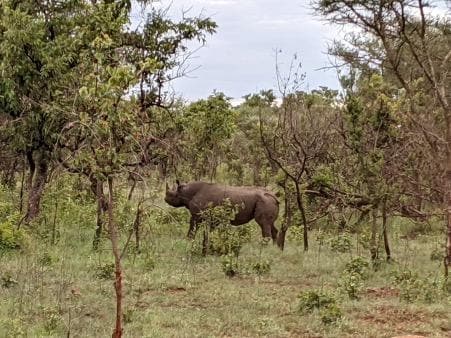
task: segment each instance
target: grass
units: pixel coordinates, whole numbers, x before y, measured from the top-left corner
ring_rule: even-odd
[[[430,260],[430,254],[442,240],[442,236],[422,236],[413,240],[405,238],[396,224],[392,233],[394,263],[382,263],[377,272],[370,271],[369,278],[363,281],[358,300],[351,300],[338,286],[346,263],[356,256],[356,237],[351,253],[336,253],[326,244],[320,246],[312,231],[310,252],[303,252],[299,242],[290,237],[283,253],[271,245],[261,248],[257,224],[251,224],[252,240],[244,246],[239,260],[244,268],[261,259],[270,262],[271,272],[260,276],[250,270],[232,278],[227,277],[222,270],[222,257],[210,256],[204,258],[191,254],[192,243],[185,239],[187,225],[181,225],[170,218],[164,220],[154,214],[145,222],[141,253],[130,250],[124,259],[125,281],[125,337],[388,337],[404,334],[416,334],[432,337],[451,336],[450,296],[431,284],[413,284],[408,287],[431,291],[435,296],[429,302],[421,297],[410,302],[400,299],[403,286],[393,284],[393,274],[397,271],[408,269],[415,271],[421,280],[440,280],[442,272],[440,262]],[[105,337],[111,335],[115,312],[113,281],[109,276],[108,264],[113,263],[108,239],[103,239],[98,253],[92,250],[92,241],[95,211],[90,203],[80,203],[71,199],[63,199],[60,204],[55,226],[58,241],[52,246],[48,229],[53,229],[53,222],[49,221],[37,231],[29,231],[27,244],[21,251],[11,251],[0,255],[0,337]],[[317,311],[301,315],[298,310],[300,293],[309,290],[322,290],[334,296],[344,316],[338,323],[325,325]],[[46,214],[52,215],[52,203],[47,202]]]

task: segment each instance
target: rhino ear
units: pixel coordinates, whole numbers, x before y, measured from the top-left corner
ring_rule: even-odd
[[[181,185],[179,180],[177,178],[176,183],[178,187]]]
[[[169,186],[167,182],[166,183],[166,191],[169,191]]]

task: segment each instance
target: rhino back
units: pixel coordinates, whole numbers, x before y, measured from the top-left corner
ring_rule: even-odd
[[[210,204],[214,206],[222,204],[225,199],[229,199],[233,204],[245,206],[240,210],[239,214],[245,218],[251,217],[260,193],[257,188],[249,187],[235,187],[216,184],[205,184],[199,188],[190,203],[190,210],[196,213],[207,208]]]

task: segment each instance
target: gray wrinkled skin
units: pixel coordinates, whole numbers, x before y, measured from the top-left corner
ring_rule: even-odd
[[[166,184],[166,191],[165,202],[174,207],[185,207],[191,212],[190,229],[189,227],[188,237],[193,238],[195,234],[197,225],[200,221],[199,213],[204,210],[210,205],[215,206],[219,205],[226,199],[230,199],[232,204],[241,206],[235,218],[232,222],[232,225],[241,225],[247,223],[253,219],[260,225],[263,237],[269,237],[276,241],[278,230],[275,228],[274,223],[278,216],[279,204],[277,199],[274,194],[264,188],[248,186],[237,187],[197,181],[185,184],[178,184],[171,189]]]

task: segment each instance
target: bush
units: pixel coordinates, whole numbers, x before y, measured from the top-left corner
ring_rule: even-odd
[[[241,226],[233,226],[229,225],[222,225],[218,227],[211,232],[209,236],[209,252],[219,255],[225,255],[232,254],[238,257],[242,248],[245,243],[249,242],[250,236],[249,227],[245,225]]]
[[[369,267],[370,265],[368,261],[361,257],[357,257],[346,263],[345,269],[345,273],[354,273],[360,275],[364,280],[368,279],[369,275]]]
[[[443,260],[445,256],[444,254],[445,250],[444,248],[436,248],[431,252],[430,257],[431,261],[443,261]]]
[[[204,235],[204,250],[219,255],[227,255],[232,254],[238,257],[243,245],[250,240],[250,231],[248,225],[236,226],[231,226],[230,222],[234,219],[236,214],[241,206],[237,205],[233,205],[227,198],[222,205],[210,207],[200,213],[203,220],[198,226],[198,233]]]
[[[310,290],[302,293],[299,296],[300,301],[299,303],[298,310],[302,315],[318,312],[322,322],[325,324],[334,324],[338,322],[342,319],[342,312],[340,308],[337,303],[336,299],[332,296],[321,291]]]
[[[10,273],[8,272],[5,273],[4,272],[1,278],[1,286],[4,288],[10,288],[18,284],[18,281],[14,279]]]
[[[443,295],[443,291],[446,284],[443,284],[447,281],[434,278],[420,278],[418,273],[408,270],[398,271],[393,273],[393,283],[400,291],[399,295],[401,300],[408,302],[422,301],[428,303],[432,303],[440,299]]]
[[[340,308],[335,304],[333,304],[320,310],[320,317],[322,322],[327,325],[330,324],[334,324],[338,322],[342,319],[342,312]]]
[[[339,287],[347,294],[350,299],[359,299],[359,293],[363,287],[363,282],[362,278],[359,274],[355,273],[346,273],[344,274],[343,274],[339,281]]]
[[[104,280],[109,280],[114,278],[114,275],[115,267],[114,263],[106,263],[108,264],[99,265],[96,269],[96,270],[95,274],[96,278]]]
[[[237,257],[234,256],[229,254],[229,255],[224,256],[222,262],[222,266],[223,272],[229,277],[233,277],[240,273],[240,268],[238,262]]]
[[[296,226],[292,226],[289,228],[288,235],[288,240],[298,243],[303,243],[303,236],[304,238],[303,230],[303,226],[297,225]],[[300,224],[298,223],[294,223],[294,221],[293,220],[293,224]]]
[[[359,293],[363,287],[364,284],[363,281],[369,278],[369,262],[364,259],[359,257],[353,259],[346,264],[345,269],[342,273],[339,281],[339,285],[342,290],[347,294],[350,299],[359,299]]]
[[[340,235],[336,237],[329,240],[329,244],[332,251],[342,253],[350,252],[352,247],[352,241],[351,237],[347,234],[340,234]]]
[[[252,270],[258,275],[262,275],[267,274],[269,273],[271,269],[271,265],[270,261],[266,260],[260,260],[260,261],[253,264],[252,266]]]
[[[5,218],[0,220],[0,251],[6,251],[16,249],[23,247],[25,239],[25,234],[23,230],[17,228],[17,224],[19,220],[20,216],[18,213],[14,213]]]
[[[312,313],[316,309],[320,309],[329,307],[333,305],[336,305],[336,301],[334,297],[325,293],[321,291],[310,290],[310,291],[303,292],[298,296],[300,300],[299,304],[298,309],[301,314],[305,314]]]

